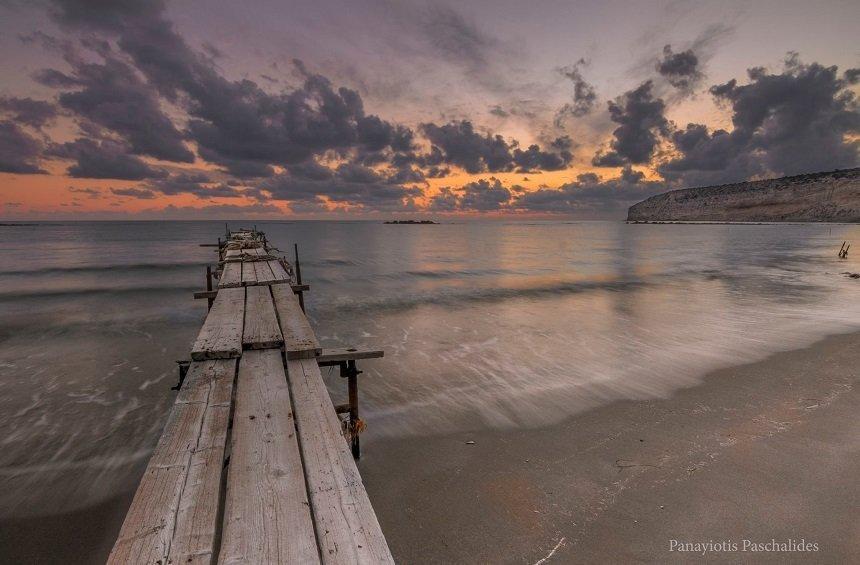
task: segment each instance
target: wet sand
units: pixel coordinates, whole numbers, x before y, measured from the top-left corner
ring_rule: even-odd
[[[45,516],[37,516],[20,519],[0,519],[0,563],[35,564],[103,564],[110,552],[134,493],[131,491],[108,499],[97,505],[67,513]]]
[[[860,370],[860,334],[830,337],[806,349],[778,354],[761,362],[713,372],[698,386],[680,391],[668,399],[619,402],[579,414],[560,425],[536,430],[475,432],[439,437],[367,441],[360,467],[371,498],[396,560],[406,563],[536,563],[549,556],[545,563],[664,563],[701,561],[701,554],[669,552],[670,542],[735,542],[738,552],[708,554],[709,559],[723,562],[822,563],[860,562],[860,392],[857,387]],[[743,540],[764,544],[772,540],[816,543],[817,553],[743,553]]]
[[[818,544],[818,553],[709,553],[708,558],[724,562],[841,563],[860,562],[860,401],[857,385],[860,371],[860,334],[830,337],[806,349],[778,354],[762,362],[713,372],[698,386],[680,391],[668,399],[619,402],[579,414],[559,425],[541,429],[473,432],[436,437],[365,441],[360,467],[372,501],[396,559],[402,563],[555,563],[665,563],[701,561],[700,554],[669,552],[670,539],[688,542],[799,540]],[[0,521],[0,555],[5,563],[104,563],[133,494],[129,492],[73,514]]]

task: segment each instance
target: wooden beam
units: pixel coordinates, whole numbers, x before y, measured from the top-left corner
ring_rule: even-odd
[[[241,265],[241,285],[246,286],[252,285],[257,283],[257,275],[255,267],[255,263],[251,262],[243,262],[238,265]]]
[[[193,294],[194,299],[203,299],[216,298],[218,290],[213,290],[211,291],[195,291]]]
[[[224,263],[219,280],[218,288],[232,288],[241,286],[242,282],[242,263]]]
[[[301,309],[297,298],[289,284],[272,284],[271,288],[280,326],[284,340],[284,348],[288,359],[307,358],[314,357],[320,354],[322,350],[308,321]]]
[[[178,509],[177,519],[167,563],[204,564],[212,561],[221,527],[219,514],[224,473],[224,462],[229,426],[232,396],[236,372],[236,360],[217,360],[200,363],[206,373],[209,386],[205,391],[206,410],[198,442],[191,459],[191,463]],[[190,389],[183,387],[178,400],[182,398],[183,392]]]
[[[318,363],[335,363],[352,360],[376,358],[380,358],[384,356],[384,350],[349,348],[336,348],[332,349],[323,349],[321,353],[317,358]]]
[[[263,286],[251,286],[246,288],[246,296],[245,317],[243,337],[243,349],[251,349],[280,348],[284,341],[278,322],[271,293],[269,287]]]
[[[267,262],[273,274],[273,280],[276,280],[289,283],[292,281],[290,276],[284,267],[279,261],[275,260],[271,260]]]
[[[192,360],[199,361],[207,359],[222,359],[239,357],[242,349],[242,339],[245,304],[245,288],[226,288],[219,291],[192,348],[191,356]]]
[[[108,564],[137,564],[166,563],[172,549],[178,552],[193,545],[200,551],[213,552],[222,463],[217,456],[218,445],[223,452],[228,419],[219,417],[223,401],[229,402],[235,370],[235,360],[192,362],[184,385],[169,416],[161,437],[155,449],[124,521],[118,538],[108,558]],[[215,466],[205,471],[194,467],[211,454],[208,450],[214,450]],[[186,512],[192,507],[199,512]]]
[[[356,563],[381,564],[394,562],[352,456],[342,434],[340,424],[315,359],[287,360],[287,370],[294,407],[300,447],[303,457],[307,485],[323,564],[352,564]]]
[[[223,536],[218,563],[319,563],[319,557],[292,412],[290,396],[280,350],[259,350],[245,352],[240,362],[235,405],[231,458],[227,481]]]

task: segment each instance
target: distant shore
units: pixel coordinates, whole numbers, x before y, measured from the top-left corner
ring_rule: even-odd
[[[399,562],[420,563],[514,562],[534,563],[553,552],[553,563],[686,562],[694,556],[669,551],[670,541],[805,539],[818,545],[816,553],[729,553],[708,555],[723,562],[824,563],[860,561],[860,541],[856,528],[856,505],[860,495],[860,392],[856,367],[860,364],[860,335],[833,336],[804,349],[776,354],[761,362],[712,372],[702,384],[659,400],[621,401],[577,415],[559,425],[535,430],[493,431],[371,442],[361,463],[362,476],[395,557]]]

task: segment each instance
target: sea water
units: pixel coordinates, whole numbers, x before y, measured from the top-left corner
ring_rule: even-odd
[[[860,281],[842,274],[860,271],[856,253],[841,261],[836,255],[843,240],[860,242],[860,227],[840,225],[629,225],[619,222],[455,222],[436,225],[386,225],[380,222],[256,222],[290,260],[294,242],[299,245],[308,314],[324,347],[369,347],[385,349],[384,359],[359,362],[362,417],[368,422],[365,449],[391,436],[424,435],[491,427],[500,429],[551,425],[579,411],[619,399],[661,398],[697,383],[710,370],[757,360],[775,352],[803,347],[827,335],[860,330]],[[224,235],[224,222],[85,222],[0,226],[0,520],[69,513],[134,490],[175,396],[177,361],[186,358],[206,312],[205,300],[193,300],[191,292],[205,288],[205,265],[216,262],[215,249],[198,245]],[[336,403],[345,401],[345,384],[334,371],[322,370]],[[229,222],[232,228],[252,226],[247,222]]]

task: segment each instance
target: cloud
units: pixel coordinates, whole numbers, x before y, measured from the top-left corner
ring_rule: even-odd
[[[468,183],[459,188],[454,189],[449,187],[442,188],[440,192],[431,198],[430,210],[442,212],[465,211],[494,211],[502,209],[511,201],[512,192],[507,188],[495,177],[488,180],[482,179],[474,182]]]
[[[605,179],[594,173],[579,174],[576,181],[555,188],[545,187],[530,192],[517,185],[506,187],[496,178],[468,183],[458,188],[444,187],[430,199],[429,211],[442,213],[461,212],[490,212],[495,211],[563,214],[569,216],[615,218],[624,217],[629,205],[669,189],[665,182],[646,180],[643,173],[628,166],[623,167],[620,177]]]
[[[653,82],[648,80],[635,89],[627,92],[608,103],[610,119],[620,125],[613,132],[614,139],[610,142],[610,150],[599,150],[591,162],[596,166],[607,166],[614,167],[629,164],[645,164],[649,162],[659,142],[659,137],[668,135],[670,131],[670,124],[664,115],[665,107],[663,100],[654,97],[652,92]]]
[[[13,121],[5,120],[0,122],[0,172],[24,174],[43,174],[47,172],[38,166],[43,148],[43,143],[25,131]]]
[[[860,131],[860,114],[854,93],[848,87],[851,81],[838,78],[837,66],[825,67],[817,63],[803,64],[791,53],[781,73],[770,73],[762,68],[749,69],[749,83],[741,86],[735,79],[712,87],[710,91],[719,102],[728,106],[732,114],[733,131],[729,132],[723,130],[709,131],[705,125],[689,124],[685,129],[673,134],[673,142],[680,155],[658,166],[660,173],[669,179],[679,179],[685,184],[709,184],[744,180],[753,175],[789,175],[857,166],[858,160],[858,135]]]
[[[535,191],[522,193],[511,206],[515,208],[535,212],[561,213],[586,217],[621,217],[630,205],[666,190],[667,186],[664,182],[644,180],[644,174],[627,166],[623,167],[621,176],[606,180],[593,173],[580,174],[574,182],[565,184],[558,188],[542,188]]]
[[[293,91],[275,94],[267,93],[251,80],[230,81],[220,74],[209,57],[192,49],[164,16],[163,2],[119,3],[98,14],[89,14],[86,2],[62,0],[56,3],[56,19],[65,24],[117,35],[118,44],[149,82],[133,86],[148,95],[153,89],[167,100],[181,105],[190,116],[187,127],[191,139],[197,143],[201,156],[241,178],[269,176],[273,173],[271,166],[298,163],[325,152],[374,152],[389,147],[396,152],[411,136],[407,130],[365,113],[359,93],[344,87],[335,89],[327,78],[309,71],[301,61],[293,61],[303,83]],[[125,70],[117,60],[109,59],[103,67],[111,67],[112,75],[120,75]],[[88,109],[78,106],[76,112]]]
[[[296,204],[304,206],[303,211],[309,211],[308,207],[319,208],[327,201],[334,204],[371,209],[395,210],[410,206],[413,199],[422,195],[422,189],[414,187],[407,187],[394,183],[371,169],[356,164],[343,164],[335,170],[328,169],[333,173],[329,178],[312,178],[305,174],[308,169],[301,169],[299,174],[287,173],[276,175],[259,183],[256,195],[260,200],[278,200],[290,202],[290,208],[297,211]]]
[[[166,195],[191,194],[203,198],[230,197],[242,196],[244,191],[224,183],[213,184],[209,176],[203,173],[175,173],[165,177],[152,180],[147,183],[147,188]]]
[[[48,150],[48,155],[62,159],[71,159],[77,162],[69,167],[67,172],[70,176],[78,178],[86,178],[138,180],[163,177],[167,175],[166,171],[150,166],[138,157],[129,153],[129,147],[124,143],[108,139],[103,139],[99,141],[87,138],[80,138],[75,141],[54,145]]]
[[[110,191],[114,195],[139,199],[154,199],[158,196],[152,190],[132,187],[130,188],[111,188]]]
[[[56,117],[57,113],[55,106],[48,102],[30,98],[0,97],[0,112],[10,115],[12,119],[22,124],[37,128],[40,128]]]
[[[435,52],[456,63],[463,64],[473,67],[481,67],[486,65],[488,61],[488,52],[495,47],[496,41],[490,36],[482,32],[474,23],[469,21],[461,14],[452,8],[444,5],[429,6],[421,21],[425,39]]]
[[[532,145],[526,150],[519,149],[515,142],[510,144],[500,135],[477,133],[471,121],[463,120],[448,123],[440,126],[433,123],[421,124],[420,129],[433,146],[429,155],[424,156],[423,163],[430,166],[444,164],[455,165],[470,173],[511,171],[515,169],[527,171],[537,168],[548,170],[561,170],[570,163],[572,156],[566,149],[555,152],[544,152],[536,145]]]
[[[663,47],[663,58],[659,60],[656,66],[658,73],[666,79],[671,85],[680,90],[687,91],[691,91],[703,77],[703,73],[699,69],[699,59],[691,49],[676,53],[672,49],[671,45],[668,44]]]
[[[195,156],[183,143],[183,136],[171,120],[161,109],[158,96],[154,89],[143,81],[132,67],[108,54],[104,63],[87,63],[77,59],[68,59],[74,70],[70,76],[52,69],[40,71],[35,78],[44,85],[66,89],[59,97],[59,102],[62,107],[81,117],[120,135],[127,141],[134,153],[174,162],[193,162]]]
[[[560,68],[559,72],[573,83],[574,87],[573,98],[572,102],[564,104],[558,111],[555,118],[555,123],[557,127],[561,127],[563,122],[566,117],[581,117],[590,113],[595,105],[597,99],[597,95],[593,86],[584,80],[580,68],[589,64],[584,58],[580,58],[574,65],[566,67]]]

